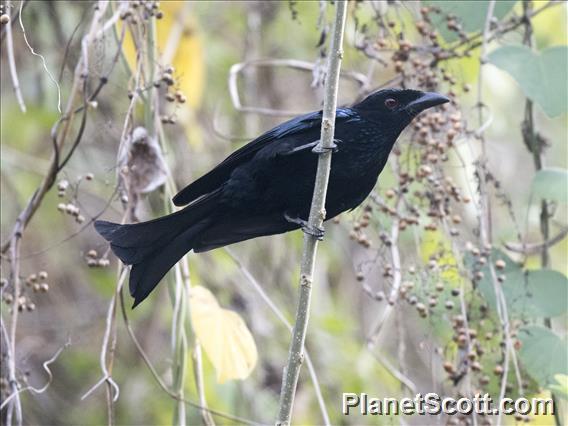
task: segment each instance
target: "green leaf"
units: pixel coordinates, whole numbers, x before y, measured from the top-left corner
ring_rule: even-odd
[[[455,16],[462,28],[467,33],[481,31],[484,27],[488,9],[489,1],[441,1],[440,0],[423,2],[426,4],[440,8],[443,14],[431,14],[431,18],[434,25],[446,41],[451,42],[458,40],[460,36],[454,31],[450,31],[447,27],[446,15],[450,14]],[[493,16],[498,19],[502,19],[513,7],[517,1],[497,1],[494,7]]]
[[[505,276],[505,282],[496,284],[502,289],[507,305],[509,316],[513,318],[535,318],[554,317],[568,312],[568,279],[560,272],[547,269],[524,271],[521,266],[515,263],[505,254],[495,248],[486,264],[481,266],[475,264],[475,257],[468,255],[466,262],[474,273],[478,271],[482,272],[483,278],[477,282],[477,287],[484,298],[492,309],[496,309],[496,303],[495,290],[488,262],[494,263],[498,260],[505,261],[505,267],[501,270],[496,270],[496,274]]]
[[[518,336],[521,342],[521,348],[519,352],[520,359],[528,373],[542,386],[550,384],[557,384],[554,376],[558,374],[568,374],[568,351],[566,342],[550,330],[540,326],[526,326],[519,330]]]
[[[532,182],[532,192],[541,199],[551,200],[566,204],[568,203],[568,172],[566,169],[554,168],[547,168],[537,172]]]
[[[532,306],[537,315],[544,317],[552,317],[561,315],[567,312],[568,298],[568,279],[561,273],[557,271],[546,269],[541,269],[528,272],[528,285],[524,292],[526,298],[528,303],[532,302]]]
[[[539,104],[546,114],[550,117],[555,117],[567,111],[566,93],[568,92],[568,81],[565,74],[566,64],[568,60],[568,46],[557,46],[546,49],[540,52],[534,52],[526,46],[505,46],[495,50],[489,54],[487,60],[508,73],[516,80],[527,97]]]

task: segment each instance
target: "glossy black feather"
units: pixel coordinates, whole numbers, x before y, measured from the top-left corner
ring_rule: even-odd
[[[307,220],[313,192],[318,159],[311,148],[320,136],[322,113],[318,111],[295,118],[272,129],[233,153],[216,167],[178,193],[174,198],[175,205],[187,205],[182,211],[148,222],[131,225],[119,225],[101,221],[95,223],[96,230],[111,243],[112,250],[124,263],[133,265],[130,278],[130,291],[137,304],[144,300],[171,267],[188,251],[201,252],[256,237],[276,234],[298,229],[302,220]],[[374,186],[400,133],[421,110],[449,101],[440,95],[410,90],[391,90],[377,91],[351,108],[337,108],[335,134],[337,152],[333,153],[326,204],[327,220],[362,203]]]
[[[183,189],[174,196],[173,201],[176,206],[182,206],[187,204],[203,195],[216,189],[228,179],[236,167],[249,160],[260,150],[270,145],[278,145],[280,141],[292,136],[298,136],[314,130],[320,131],[322,112],[318,111],[297,117],[279,125],[273,129],[265,133],[236,151],[229,156],[216,167]],[[348,109],[338,108],[336,119],[338,123],[349,119],[353,114],[352,110]],[[287,147],[292,150],[295,147]]]

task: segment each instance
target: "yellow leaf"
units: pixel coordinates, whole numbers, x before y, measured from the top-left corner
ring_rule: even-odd
[[[433,232],[424,232],[423,239],[421,245],[421,254],[423,262],[427,263],[432,255],[437,258],[437,263],[441,271],[440,276],[446,283],[457,285],[460,281],[460,276],[456,260],[453,254],[450,242],[438,231]]]
[[[212,293],[204,287],[198,286],[191,288],[190,299],[191,318],[194,331],[205,352],[216,370],[218,383],[223,383],[228,380],[237,379],[244,379],[249,376],[257,361],[257,350],[254,340],[243,319],[235,312],[222,308]]]
[[[554,377],[557,383],[557,384],[550,385],[549,388],[556,392],[560,392],[560,393],[564,394],[565,397],[568,397],[568,375],[560,374],[556,374]]]
[[[196,22],[189,12],[190,2],[183,2],[174,1],[170,2],[162,2],[160,8],[163,13],[163,18],[156,21],[156,27],[157,49],[160,57],[158,64],[164,67],[170,65],[174,66],[174,75],[176,82],[176,86],[186,97],[187,101],[185,105],[195,109],[201,104],[205,79],[204,59],[201,35]],[[123,46],[124,55],[131,69],[136,70],[136,51],[131,32],[127,31]],[[118,22],[119,34],[122,27],[122,22]]]
[[[539,413],[537,414],[533,412],[529,414],[531,420],[529,424],[541,426],[555,426],[556,422],[554,416],[550,410],[550,405],[549,408],[549,412],[546,414]],[[527,396],[527,399],[531,400],[534,398],[545,400],[550,400],[552,396],[549,391],[544,391],[535,395]],[[559,407],[554,408],[559,410]],[[533,406],[533,410],[535,409]]]

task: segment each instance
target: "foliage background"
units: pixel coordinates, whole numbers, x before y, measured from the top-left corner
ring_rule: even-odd
[[[123,207],[115,192],[118,148],[128,107],[137,48],[127,37],[119,60],[90,111],[81,142],[57,180],[70,182],[62,198],[52,189],[24,233],[19,261],[22,280],[46,270],[49,292],[36,292],[25,286],[26,307],[33,302],[35,309],[20,314],[17,335],[18,380],[40,387],[48,379],[42,364],[69,340],[70,344],[50,366],[53,377],[47,392],[21,395],[25,424],[99,424],[108,422],[105,388],[101,386],[85,399],[80,398],[102,377],[99,362],[109,301],[117,285],[117,264],[111,255],[109,267],[87,267],[88,250],[103,254],[107,246],[87,223],[102,212],[104,219],[121,220]],[[369,248],[349,238],[364,213],[361,208],[327,225],[326,241],[319,248],[308,346],[332,423],[398,424],[399,419],[340,415],[341,392],[365,392],[376,397],[401,396],[409,393],[392,371],[400,371],[423,393],[434,390],[452,397],[461,390],[445,377],[444,363],[460,360],[450,326],[454,313],[442,308],[450,288],[464,285],[472,308],[491,298],[491,291],[472,291],[470,279],[428,272],[429,257],[450,241],[443,232],[428,232],[422,225],[401,231],[398,247],[402,258],[404,281],[412,280],[426,304],[438,280],[445,283],[444,298],[426,319],[419,316],[414,306],[399,300],[378,345],[367,347],[377,321],[389,304],[376,298],[377,291],[390,292],[391,278],[383,276],[391,254],[379,235],[391,229],[392,219],[375,207],[368,230]],[[170,64],[156,62],[156,70],[174,65],[175,86],[188,100],[183,104],[160,101],[166,112],[175,116],[177,123],[164,125],[168,142],[163,155],[179,188],[201,175],[241,144],[286,118],[237,111],[229,98],[227,79],[232,64],[261,58],[296,59],[326,65],[320,54],[323,28],[332,15],[329,6],[316,2],[161,2],[162,19],[157,22],[157,45],[160,54],[178,15],[186,18],[176,54]],[[535,128],[547,140],[543,163],[562,170],[559,178],[533,189],[534,165],[521,131],[526,95],[508,68],[512,60],[506,56],[498,66],[483,65],[482,97],[493,119],[484,134],[488,169],[500,184],[489,196],[493,202],[493,246],[506,254],[489,257],[490,263],[508,256],[529,270],[541,268],[540,252],[526,257],[505,249],[505,242],[518,242],[518,234],[529,243],[543,241],[539,230],[540,192],[554,202],[551,237],[566,228],[566,179],[567,151],[565,86],[549,87],[547,83],[566,79],[566,60],[547,65],[530,82],[545,99],[535,98]],[[287,354],[289,334],[250,284],[249,272],[291,322],[294,315],[301,245],[301,232],[248,241],[224,250],[189,256],[191,284],[209,288],[223,307],[238,311],[253,335],[258,353],[258,363],[248,378],[219,383],[209,356],[203,355],[204,395],[212,408],[259,422],[271,423],[277,410],[281,373]],[[37,57],[26,46],[19,23],[14,23],[14,55],[27,112],[20,111],[11,83],[5,39],[2,44],[1,187],[2,242],[8,240],[14,223],[48,169],[52,147],[49,132],[58,117],[56,88]],[[421,19],[420,2],[351,2],[343,68],[367,76],[371,90],[400,75],[391,57],[400,33],[419,45],[415,24]],[[59,83],[64,106],[81,52],[80,42],[92,18],[95,2],[26,2],[21,19],[30,45],[45,57],[47,66]],[[157,385],[127,333],[119,313],[112,376],[121,393],[112,407],[113,421],[120,424],[170,424],[179,414],[179,405]],[[566,374],[566,284],[568,239],[564,238],[549,249],[549,269],[559,272],[558,283],[543,295],[544,315],[527,315],[523,305],[515,329],[533,325],[540,327],[553,301],[560,305],[551,322],[554,350],[528,342],[518,350],[529,397],[551,389],[551,374]],[[171,347],[172,306],[167,284],[129,315],[141,345],[166,383],[180,376],[171,366],[182,360],[186,367],[182,385],[186,398],[199,401],[193,373],[193,333],[187,323],[188,353],[181,359]],[[301,112],[320,108],[322,86],[311,87],[312,74],[284,67],[252,67],[239,78],[242,104]],[[466,129],[476,129],[480,48],[472,48],[470,58],[454,58],[443,67],[458,81],[453,87],[441,80],[439,91],[453,90]],[[475,162],[480,152],[479,140],[464,130],[452,150],[460,154],[462,162],[454,155],[442,166],[476,200]],[[535,51],[566,45],[566,3],[550,7],[532,19]],[[109,69],[119,39],[109,30],[89,46],[90,87]],[[461,210],[460,237],[452,240],[459,248],[437,262],[451,266],[457,253],[468,259],[467,241],[479,246],[478,213],[473,202]],[[322,422],[312,383],[304,367],[293,416],[297,425]],[[454,10],[469,33],[482,31],[488,2],[459,2],[463,8]],[[137,213],[142,220],[164,213],[164,188],[142,198]],[[490,63],[500,61],[491,57],[500,47],[522,44],[521,26],[486,45]],[[482,367],[493,380],[488,387],[496,398],[499,388],[492,371],[501,353],[498,338],[483,343],[493,355]],[[362,53],[361,42],[366,24],[368,37],[386,40],[388,47],[375,54],[386,66]],[[387,166],[374,193],[385,200],[399,177]],[[496,14],[503,22],[524,12],[521,2],[497,2]],[[343,78],[339,102],[350,103],[359,95],[357,83]],[[61,202],[78,205],[86,221],[81,224],[57,208]],[[4,285],[1,317],[8,322],[14,302],[6,304],[10,283]],[[187,406],[187,423],[202,422],[199,410]],[[144,124],[145,106],[138,104],[133,114],[135,124]],[[2,254],[2,278],[10,276],[10,257]],[[399,145],[404,152],[415,134],[408,128]],[[561,111],[552,119],[543,112],[550,101]],[[376,15],[393,24],[382,37]],[[533,424],[554,424],[554,418],[532,418]],[[520,300],[530,304],[518,294],[507,300],[511,309]],[[539,378],[539,370],[554,364],[550,374]],[[446,11],[448,2],[427,2]],[[448,33],[446,21],[440,22],[440,33]],[[500,190],[510,202],[510,208],[501,201]],[[408,276],[412,268],[419,271],[417,279]],[[513,272],[524,276],[519,266],[511,265]],[[420,417],[403,421],[420,425]],[[3,399],[10,392],[3,381]],[[217,416],[218,424],[233,422]],[[548,3],[536,1],[534,10]],[[20,6],[14,2],[10,15]],[[555,396],[563,401],[561,389]]]

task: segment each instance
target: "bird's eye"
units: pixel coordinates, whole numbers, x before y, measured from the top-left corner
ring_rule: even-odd
[[[387,108],[392,109],[396,108],[399,104],[399,101],[393,98],[387,98],[384,103],[384,104]]]

